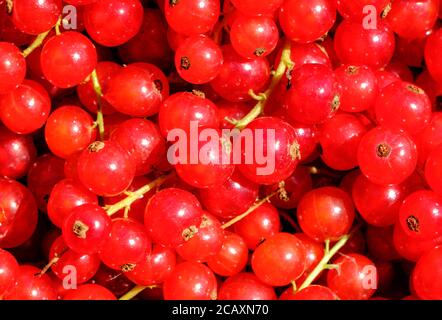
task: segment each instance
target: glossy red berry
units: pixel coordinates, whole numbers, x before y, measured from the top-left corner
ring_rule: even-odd
[[[363,17],[368,15],[367,9],[364,10],[365,7],[370,5],[373,6],[376,11],[377,15],[381,13],[386,7],[389,3],[389,0],[337,0],[337,8],[339,12],[343,17],[347,19],[351,19],[358,22],[361,22]]]
[[[146,208],[144,222],[149,235],[154,242],[165,246],[176,247],[193,237],[196,233],[202,222],[203,213],[200,204],[195,196],[188,192],[180,189],[169,188],[161,191],[154,195],[149,202]]]
[[[239,15],[234,21],[230,30],[230,37],[231,43],[236,52],[240,54],[241,56],[252,59],[257,57],[268,56],[277,46],[279,38],[279,33],[277,25],[271,17],[267,16],[257,16],[249,17],[251,16]]]
[[[267,84],[270,74],[270,69],[268,61],[264,58],[260,57],[253,59],[248,59],[244,58],[237,53],[230,44],[222,47],[222,50],[224,58],[224,63],[218,76],[209,83],[217,94],[226,99],[233,102],[250,100],[249,91],[252,90],[256,93],[261,92]]]
[[[332,70],[328,67],[320,64],[306,64],[292,71],[291,76],[290,86],[286,94],[284,102],[287,108],[288,115],[295,121],[311,125],[323,122],[330,118],[338,109],[340,105],[340,100],[336,80]],[[305,101],[309,101],[308,105]]]
[[[142,260],[146,251],[148,254],[151,250],[151,242],[142,224],[133,220],[118,218],[112,221],[109,234],[98,253],[101,260],[104,264],[111,268],[125,272],[132,271],[138,262]]]
[[[418,165],[424,167],[426,162],[429,155],[436,147],[442,143],[442,112],[433,112],[431,121],[427,127],[415,136],[415,140],[418,152]]]
[[[374,106],[379,92],[378,80],[372,68],[365,66],[344,65],[335,70],[335,75],[338,83],[340,95],[340,109],[347,112],[360,112],[368,109]]]
[[[135,175],[135,163],[127,151],[117,143],[112,141],[100,142],[97,141],[89,145],[81,154],[78,159],[77,165],[78,175],[81,182],[91,191],[102,196],[115,196],[125,191],[130,185]]]
[[[426,300],[438,300],[442,299],[442,284],[440,274],[440,270],[439,266],[442,261],[442,247],[438,247],[433,249],[421,257],[418,261],[413,271],[412,276],[412,283],[414,290],[419,298]]]
[[[213,273],[209,268],[202,264],[194,262],[183,262],[185,263],[178,264],[173,271],[165,280],[163,286],[164,300],[215,300],[217,295],[217,282]]]
[[[320,262],[324,255],[324,245],[320,242],[315,241],[303,233],[295,233],[296,238],[301,241],[305,249],[306,257],[305,270],[301,277],[297,279],[296,283],[301,284]]]
[[[17,179],[25,176],[28,172],[36,157],[36,149],[31,137],[17,134],[12,132],[4,127],[0,125],[0,176],[2,176],[11,179]]]
[[[340,299],[345,300],[368,300],[375,292],[377,288],[377,282],[378,280],[376,267],[373,262],[364,256],[357,254],[348,254],[340,257],[333,263],[337,265],[337,269],[330,270],[327,275],[327,285],[331,290],[337,294]]]
[[[442,29],[439,29],[428,37],[426,42],[425,49],[425,60],[428,70],[433,78],[440,83],[442,83],[442,68],[439,62],[439,53],[442,47]]]
[[[358,160],[362,173],[370,180],[374,183],[383,185],[394,184],[399,184],[406,180],[413,172],[417,164],[417,154],[416,145],[406,133],[397,129],[379,126],[373,129],[366,134],[362,139],[359,145],[358,152]]]
[[[219,291],[218,296],[218,300],[276,300],[276,295],[274,290],[272,286],[267,285],[262,282],[252,273],[241,273],[227,279],[222,285]]]
[[[441,159],[442,149],[442,145],[438,145],[429,155],[426,162],[425,169],[425,178],[430,187],[437,193],[442,196],[442,184],[439,178],[442,176]]]
[[[31,192],[24,186],[16,181],[0,178],[0,193],[2,196],[0,199],[0,208],[2,213],[0,221],[0,248],[13,248],[23,243],[31,237],[37,225],[37,206],[34,198]]]
[[[96,204],[90,203],[89,203],[78,206],[69,212],[70,213],[63,222],[62,229],[63,238],[67,246],[74,251],[83,254],[93,254],[99,251],[107,239],[111,230],[111,219],[103,209]]]
[[[185,35],[202,34],[211,31],[218,20],[220,12],[220,4],[219,0],[171,0],[165,2],[164,12],[169,26],[177,32]]]
[[[326,35],[333,25],[336,19],[336,6],[335,1],[327,0],[300,0],[286,0],[281,8],[279,16],[279,21],[283,30],[287,37],[294,41],[304,43],[316,41],[323,36]]]
[[[19,266],[16,260],[13,255],[6,251],[0,248],[0,296],[2,296],[11,288],[12,288],[19,273]]]
[[[57,300],[57,295],[54,284],[49,276],[45,274],[39,275],[41,270],[31,265],[21,265],[19,268],[14,287],[2,298],[5,300]]]
[[[244,14],[253,16],[265,14],[269,14],[277,10],[283,4],[283,0],[257,0],[259,1],[251,0],[233,0],[231,1],[237,10]]]
[[[201,84],[209,82],[215,78],[220,72],[223,62],[223,57],[221,49],[218,44],[208,37],[204,35],[198,34],[188,38],[180,45],[175,54],[175,67],[181,77],[188,82],[195,84]]]
[[[319,285],[311,285],[297,292],[293,292],[293,288],[289,288],[280,296],[279,300],[317,300],[315,301],[324,300],[338,300],[338,297],[330,288]]]
[[[96,284],[85,284],[78,287],[77,289],[69,291],[63,298],[65,300],[116,300],[115,295],[111,291],[100,285]]]
[[[340,189],[333,187],[322,187],[308,192],[301,200],[298,206],[297,215],[299,224],[304,233],[316,241],[337,240],[348,232],[352,226],[355,215],[353,204],[348,194]]]
[[[395,44],[394,34],[385,22],[379,19],[377,29],[367,29],[359,22],[354,22],[350,20],[344,20],[337,28],[334,40],[334,47],[337,55],[342,63],[356,65],[366,65],[375,68],[380,68],[386,66],[392,57],[394,52]]]
[[[384,126],[400,128],[413,135],[422,130],[429,124],[432,114],[432,108],[430,100],[425,92],[420,88],[410,83],[400,81],[396,81],[386,87],[381,91],[376,103],[375,108],[376,119],[379,124]]]
[[[15,26],[20,30],[28,34],[37,35],[49,30],[54,26],[62,11],[62,0],[18,0],[14,2],[12,14],[12,20]]]
[[[20,84],[22,83],[25,77],[26,71],[26,63],[24,58],[20,51],[14,44],[6,42],[0,42],[0,81],[1,79],[0,88],[0,94],[5,94],[16,88]]]
[[[26,80],[15,89],[6,94],[0,98],[0,117],[4,125],[11,130],[20,134],[27,134],[35,131],[44,125],[49,115],[51,107],[51,100],[46,90],[37,82],[30,80]]]
[[[42,71],[46,79],[52,84],[57,87],[64,88],[68,88],[76,86],[86,79],[92,72],[96,66],[97,62],[97,53],[94,45],[87,37],[78,32],[68,31],[50,38],[43,47],[40,60]]]
[[[94,127],[94,121],[88,113],[82,109],[76,106],[62,106],[54,111],[49,117],[45,129],[45,139],[52,153],[62,158],[66,159],[76,153],[81,151],[96,139],[96,130]]]
[[[85,204],[89,204],[98,205],[98,201],[97,196],[87,189],[77,181],[70,179],[64,179],[57,183],[52,190],[48,202],[48,216],[53,224],[61,228],[65,220],[75,208]]]
[[[83,15],[85,28],[90,37],[100,44],[106,46],[112,47],[121,45],[129,40],[137,34],[141,26],[143,18],[143,8],[139,0],[101,0],[85,7]]]
[[[277,183],[286,179],[294,172],[299,161],[299,145],[296,139],[296,134],[294,128],[286,122],[275,117],[261,117],[251,122],[241,133],[241,148],[242,158],[241,163],[237,167],[243,175],[250,180],[256,183],[269,185]],[[265,158],[258,159],[265,156]]]
[[[238,235],[230,232],[226,232],[222,246],[219,252],[207,260],[207,263],[210,269],[217,274],[223,276],[232,276],[237,274],[242,271],[245,267],[247,263],[248,259],[248,249],[246,244],[242,238]]]

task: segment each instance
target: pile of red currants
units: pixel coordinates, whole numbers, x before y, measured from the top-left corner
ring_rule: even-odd
[[[442,299],[442,1],[435,0],[0,0],[0,300],[103,300],[111,299],[175,300],[295,300]]]

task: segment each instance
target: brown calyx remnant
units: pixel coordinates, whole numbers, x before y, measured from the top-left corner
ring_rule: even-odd
[[[91,143],[88,147],[88,151],[92,153],[95,153],[99,151],[104,148],[105,144],[104,143],[100,141],[98,141]]]
[[[407,89],[412,92],[416,94],[424,94],[424,91],[418,87],[414,85],[411,84],[407,86]]]
[[[181,57],[180,64],[181,69],[188,70],[190,69],[191,65],[190,60],[189,58],[184,56],[185,57]]]
[[[264,48],[258,48],[254,51],[254,55],[258,57],[262,56],[266,51]]]
[[[178,4],[180,0],[169,0],[169,5],[172,7]]]
[[[295,141],[290,145],[289,152],[292,159],[293,160],[300,160],[301,158],[300,146],[298,142],[296,141]]]
[[[128,272],[129,272],[133,271],[136,266],[137,265],[129,263],[127,264],[126,264],[122,266],[121,265],[121,269],[123,273]]]
[[[161,93],[163,90],[163,84],[161,80],[157,79],[155,81],[154,79],[154,84],[157,90]]]
[[[192,94],[199,97],[203,99],[205,98],[205,96],[204,92],[203,92],[199,90],[192,90]]]
[[[86,224],[81,221],[77,220],[73,225],[72,230],[75,235],[79,238],[84,239],[86,238],[87,232],[89,229],[89,228]]]
[[[288,195],[286,190],[285,189],[285,182],[283,181],[281,181],[278,186],[279,190],[277,191],[279,191],[278,196],[279,194],[279,199],[285,202],[288,202],[290,199]]]
[[[391,150],[390,145],[389,147],[386,143],[382,143],[378,145],[376,151],[377,155],[382,158],[388,157],[390,154]]]
[[[340,105],[340,97],[337,93],[333,98],[331,105],[331,109],[334,113],[335,112],[339,109]]]
[[[359,70],[359,67],[355,66],[348,66],[346,69],[346,73],[349,75],[354,75],[358,74]]]
[[[420,230],[419,220],[415,216],[411,215],[406,220],[408,228],[412,231],[418,233]]]
[[[392,9],[392,3],[390,2],[384,9],[381,14],[382,19],[383,18],[386,18],[389,13]]]
[[[198,231],[198,228],[195,226],[190,226],[190,227],[183,230],[182,235],[183,239],[186,241],[190,240]]]

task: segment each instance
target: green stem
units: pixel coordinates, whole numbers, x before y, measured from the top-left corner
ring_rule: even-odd
[[[236,122],[236,128],[241,129],[245,128],[248,124],[261,115],[264,111],[268,99],[282,79],[288,69],[289,69],[294,65],[290,58],[291,52],[291,44],[290,40],[286,40],[283,48],[281,57],[280,62],[277,68],[273,74],[270,84],[268,88],[265,92],[259,94],[255,94],[254,91],[250,92],[251,96],[258,101],[252,110],[242,119]]]
[[[323,270],[328,269],[329,263],[328,265],[329,262],[333,257],[347,242],[350,238],[352,234],[349,234],[344,236],[329,250],[327,250],[327,244],[326,247],[324,256],[315,268],[309,275],[298,289],[299,291],[307,287],[313,283],[313,282],[317,277]]]
[[[118,299],[121,300],[130,300],[137,296],[140,293],[146,289],[150,287],[146,286],[136,286],[133,288],[128,292]]]
[[[91,74],[91,79],[93,87],[97,97],[97,115],[96,122],[98,127],[99,135],[100,140],[103,141],[104,139],[105,128],[104,127],[104,119],[102,109],[102,98],[103,94],[101,86],[99,82],[97,73],[95,68]]]
[[[48,30],[48,31],[42,33],[38,35],[35,39],[22,53],[25,58],[31,54],[34,50],[41,46],[43,42],[50,32],[52,30]]]

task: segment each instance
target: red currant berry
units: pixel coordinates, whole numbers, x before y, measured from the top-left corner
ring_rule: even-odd
[[[421,167],[424,167],[426,162],[429,155],[438,145],[442,144],[442,112],[433,112],[431,121],[427,127],[415,136],[415,140],[418,152],[418,162]]]
[[[18,48],[13,44],[6,42],[0,42],[0,94],[5,94],[15,89],[18,85],[22,83],[25,77],[26,71],[26,62],[22,54]]]
[[[315,301],[324,300],[338,300],[338,297],[330,288],[319,285],[311,285],[297,292],[293,292],[293,288],[289,288],[280,296],[279,300],[317,300]]]
[[[37,35],[49,30],[54,26],[62,11],[62,0],[14,0],[12,15],[12,20],[18,29],[28,34]]]
[[[0,296],[3,296],[9,289],[13,287],[16,279],[19,274],[19,266],[14,256],[8,252],[4,250],[0,249]]]
[[[428,70],[433,78],[440,83],[442,83],[442,67],[440,63],[440,58],[439,54],[442,47],[442,29],[439,29],[427,38],[425,49],[425,60]]]
[[[308,192],[301,200],[298,206],[297,215],[300,226],[304,233],[314,240],[322,242],[326,240],[337,240],[348,232],[352,226],[355,215],[354,208],[351,199],[348,194],[340,189],[333,187],[322,187]]]
[[[429,155],[426,162],[425,169],[425,178],[429,186],[436,192],[440,195],[442,195],[442,183],[440,179],[442,176],[442,169],[441,165],[442,157],[441,159],[442,151],[442,145],[438,145]]]
[[[222,284],[218,294],[218,300],[276,300],[276,295],[273,287],[267,285],[263,283],[252,273],[242,273],[229,278]]]
[[[79,286],[76,290],[71,290],[64,296],[63,300],[116,300],[115,295],[111,291],[100,285],[94,284],[86,284]]]
[[[414,290],[419,298],[426,300],[438,300],[442,299],[442,283],[440,274],[441,272],[440,265],[442,262],[442,247],[437,247],[422,256],[418,261],[412,274],[412,283]]]
[[[253,0],[233,0],[231,1],[237,10],[244,14],[254,16],[273,13],[275,11],[283,4],[283,0],[257,0],[259,1]]]
[[[367,13],[364,8],[370,5],[375,7],[376,13],[381,13],[386,7],[389,3],[389,0],[337,0],[337,8],[340,14],[346,19],[351,19],[357,22],[361,22]]]

